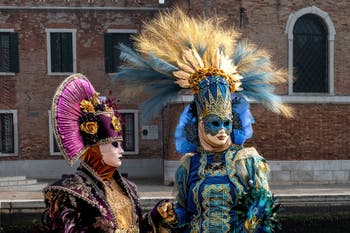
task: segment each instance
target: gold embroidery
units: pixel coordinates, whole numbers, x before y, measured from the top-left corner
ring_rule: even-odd
[[[203,201],[202,206],[204,210],[204,220],[202,226],[205,232],[229,232],[230,228],[230,223],[229,225],[230,217],[229,212],[232,207],[233,203],[232,202],[232,198],[230,192],[230,184],[210,184],[205,186],[202,193]]]
[[[110,206],[116,218],[118,224],[118,228],[121,230],[125,230],[129,229],[132,225],[132,212],[133,214],[132,206],[131,202],[129,198],[123,191],[119,185],[116,181],[112,179],[110,185],[105,185],[106,187],[106,195],[108,203]],[[134,231],[116,231],[119,232],[136,232]]]
[[[188,81],[189,83],[190,88],[192,89],[193,93],[198,94],[199,90],[198,85],[201,81],[209,77],[210,76],[220,76],[225,79],[226,79],[230,86],[230,89],[231,93],[234,93],[236,89],[240,86],[241,82],[240,81],[241,77],[236,70],[236,68],[234,65],[234,70],[235,70],[231,75],[226,73],[222,70],[220,68],[214,67],[207,67],[209,68],[203,67],[199,68],[195,73],[191,74],[191,75]]]
[[[193,195],[193,200],[196,206],[196,208],[198,211],[196,215],[194,217],[191,222],[191,233],[195,233],[199,232],[200,226],[200,220],[201,216],[199,199],[198,193],[199,195],[199,190],[200,186],[204,180],[205,176],[205,167],[207,163],[207,156],[205,151],[202,151],[201,154],[200,162],[200,166],[198,169],[198,175],[201,179],[197,182],[192,191]]]
[[[117,233],[139,233],[139,228],[137,226],[133,225],[130,226],[130,227],[123,229],[118,229],[114,232]]]

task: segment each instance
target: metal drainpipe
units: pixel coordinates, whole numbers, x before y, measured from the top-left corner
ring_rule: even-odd
[[[162,170],[163,178],[162,182],[164,185],[165,179],[165,157],[164,140],[164,111],[166,106],[164,106],[161,111],[160,118],[161,118],[160,127],[160,135],[161,151],[161,158],[163,162]]]

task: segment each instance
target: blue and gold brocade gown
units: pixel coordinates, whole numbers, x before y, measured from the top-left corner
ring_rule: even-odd
[[[265,190],[270,194],[267,179],[268,166],[265,161],[254,148],[243,148],[234,144],[227,151],[220,153],[211,153],[203,151],[196,154],[186,156],[176,173],[177,202],[175,206],[175,211],[178,218],[178,227],[185,229],[184,232],[214,232],[218,233],[235,232],[248,232],[244,227],[245,223],[248,227],[255,222],[248,221],[238,217],[237,209],[235,208],[237,197],[245,193],[249,187],[254,187]]]

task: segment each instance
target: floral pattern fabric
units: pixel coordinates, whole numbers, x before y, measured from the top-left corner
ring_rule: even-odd
[[[107,200],[106,196],[105,187],[102,181],[96,177],[90,169],[82,164],[74,175],[65,176],[60,180],[50,185],[43,190],[46,207],[42,217],[42,220],[44,232],[76,233],[103,232],[111,233],[118,232],[122,232],[118,225],[117,218]],[[114,179],[125,193],[130,199],[132,204],[132,209],[133,223],[130,227],[127,232],[133,233],[144,232],[152,232],[151,222],[146,213],[142,217],[136,186],[131,182],[122,176],[116,171],[112,179]]]

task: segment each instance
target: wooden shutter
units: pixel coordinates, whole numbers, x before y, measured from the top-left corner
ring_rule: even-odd
[[[18,73],[19,71],[19,60],[18,43],[18,33],[10,33],[10,72]]]
[[[73,72],[73,58],[72,37],[72,33],[68,32],[69,33],[61,33],[61,50],[62,54],[61,58],[62,58],[61,62],[62,66],[61,68],[61,72]]]
[[[51,32],[53,33],[50,33],[50,39],[51,65],[51,71],[49,72],[61,72],[61,44],[60,33],[55,32]]]

